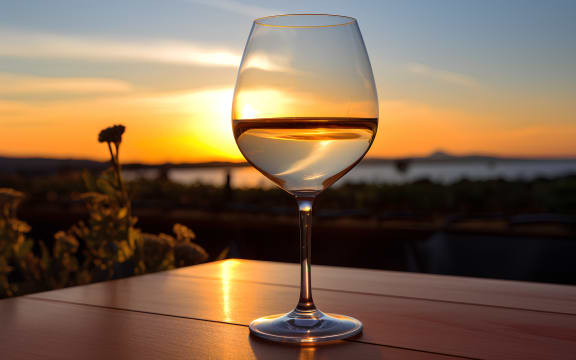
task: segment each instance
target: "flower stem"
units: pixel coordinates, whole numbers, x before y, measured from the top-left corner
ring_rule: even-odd
[[[127,211],[126,220],[127,218],[127,231],[129,231],[131,224],[131,204],[128,197],[125,187],[121,171],[121,165],[119,159],[119,151],[120,143],[114,143],[116,151],[115,158],[115,170],[119,187],[121,192],[123,206],[125,206]]]

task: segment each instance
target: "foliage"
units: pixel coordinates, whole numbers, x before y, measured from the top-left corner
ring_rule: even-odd
[[[145,233],[135,227],[138,219],[131,214],[131,202],[122,177],[119,155],[120,146],[125,128],[121,124],[102,130],[98,141],[107,143],[111,159],[112,168],[102,172],[97,178],[86,172],[82,176],[88,192],[77,195],[77,199],[84,202],[88,211],[88,219],[77,223],[69,229],[55,233],[52,249],[48,249],[44,242],[36,242],[27,236],[30,226],[16,217],[16,212],[25,195],[21,192],[6,188],[0,189],[0,298],[36,291],[92,282],[169,269],[196,264],[208,260],[208,255],[202,247],[192,242],[196,237],[193,231],[184,225],[178,224],[173,225],[173,235],[163,234],[156,235]]]
[[[190,241],[195,237],[193,232],[184,225],[176,224],[173,229],[175,237],[165,234],[148,234],[135,227],[138,219],[131,214],[131,202],[122,176],[119,155],[120,146],[125,128],[119,124],[101,131],[98,141],[107,143],[110,154],[112,168],[105,171],[96,178],[85,172],[84,181],[88,191],[78,197],[85,201],[89,212],[89,220],[80,222],[61,235],[60,239],[73,239],[82,244],[81,261],[76,273],[76,283],[83,283],[170,269],[177,265],[184,266],[206,261],[208,256],[204,249]],[[183,261],[179,261],[182,247],[196,249],[195,256]],[[70,271],[75,271],[75,264],[71,263]]]
[[[33,287],[33,283],[41,278],[43,271],[41,260],[35,257],[33,251],[34,241],[26,235],[31,230],[27,224],[17,218],[16,213],[21,201],[24,197],[23,193],[7,188],[0,188],[0,297],[12,296]]]

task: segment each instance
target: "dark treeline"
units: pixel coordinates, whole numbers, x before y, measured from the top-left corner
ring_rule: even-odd
[[[317,210],[319,214],[323,212],[353,210],[358,214],[377,216],[394,213],[427,216],[438,216],[460,214],[494,214],[511,215],[525,213],[551,213],[576,215],[576,175],[557,178],[542,178],[534,180],[463,180],[450,184],[442,184],[424,180],[403,184],[349,184],[327,190],[318,197]],[[208,211],[273,212],[292,212],[295,206],[292,197],[280,189],[229,189],[199,184],[185,185],[165,180],[142,180],[131,181],[128,185],[128,192],[135,208],[182,209]],[[22,211],[32,208],[47,206],[65,209],[75,207],[77,196],[86,190],[79,172],[64,175],[39,176],[35,177],[12,175],[0,176],[0,187],[9,187],[25,193]]]

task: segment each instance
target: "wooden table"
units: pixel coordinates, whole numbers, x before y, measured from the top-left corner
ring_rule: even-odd
[[[232,259],[177,270],[53,291],[0,301],[0,359],[105,359],[317,359],[545,359],[549,360],[576,359],[576,287],[555,285],[318,266],[313,267],[314,298],[321,310],[354,316],[364,323],[364,333],[358,338],[327,345],[308,347],[271,343],[249,336],[248,323],[256,317],[289,311],[297,301],[299,272],[297,265]]]

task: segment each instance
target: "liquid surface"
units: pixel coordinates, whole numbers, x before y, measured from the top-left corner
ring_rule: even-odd
[[[239,148],[248,161],[267,177],[286,190],[292,193],[319,192],[332,184],[352,168],[368,151],[376,133],[377,119],[353,118],[271,118],[266,119],[233,120],[234,134]]]

